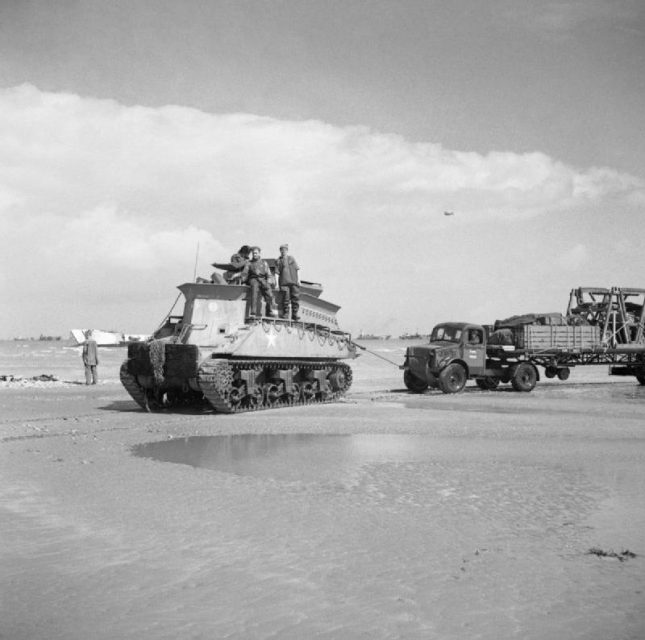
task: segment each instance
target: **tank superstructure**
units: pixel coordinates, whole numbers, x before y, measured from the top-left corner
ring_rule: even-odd
[[[178,287],[185,299],[183,315],[169,316],[148,342],[129,344],[128,359],[121,365],[120,380],[134,400],[147,410],[209,404],[217,411],[228,413],[338,400],[349,389],[352,379],[351,367],[340,360],[356,357],[356,349],[349,334],[339,329],[336,315],[340,307],[320,298],[322,288],[319,284],[302,282],[299,321],[270,317],[249,317],[250,289],[246,285],[186,283]],[[281,309],[281,292],[275,292],[276,300]]]

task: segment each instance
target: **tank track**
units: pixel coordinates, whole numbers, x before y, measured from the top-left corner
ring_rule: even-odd
[[[321,403],[329,403],[339,400],[352,385],[352,371],[349,365],[335,361],[273,360],[262,359],[241,361],[224,359],[212,359],[202,363],[199,368],[197,379],[198,385],[204,396],[217,412],[226,413],[238,413],[284,407],[300,406]],[[311,374],[309,378],[304,380],[300,377],[289,384],[282,378],[263,380],[262,384],[249,384],[249,380],[255,375],[262,379],[268,371],[297,370],[299,376]]]
[[[135,376],[128,371],[128,364],[126,360],[121,366],[120,371],[120,380],[126,390],[139,406],[146,410],[150,410],[148,401],[148,397],[144,388],[137,383]]]

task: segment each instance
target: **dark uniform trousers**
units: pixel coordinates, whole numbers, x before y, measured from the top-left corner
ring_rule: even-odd
[[[264,299],[266,310],[265,315],[270,315],[273,310],[274,312],[275,304],[272,289],[266,277],[260,277],[251,275],[248,281],[251,291],[251,307],[250,314],[258,316],[262,315],[261,308],[260,293]]]
[[[289,307],[291,307],[291,317],[294,319],[298,317],[300,290],[298,284],[286,284],[279,287],[283,294],[283,312],[285,317],[289,317]]]

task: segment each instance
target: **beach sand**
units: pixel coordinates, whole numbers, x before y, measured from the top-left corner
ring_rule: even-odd
[[[293,639],[318,638],[558,639],[621,640],[645,638],[645,390],[632,379],[609,379],[603,371],[574,372],[568,382],[542,381],[529,395],[509,391],[483,392],[469,385],[459,396],[407,393],[397,367],[366,354],[353,363],[355,383],[345,402],[237,415],[146,413],[139,409],[104,365],[101,384],[88,388],[76,381],[5,383],[0,392],[0,638],[11,640],[186,638]],[[177,455],[190,449],[192,457],[172,463],[144,456],[153,451]]]

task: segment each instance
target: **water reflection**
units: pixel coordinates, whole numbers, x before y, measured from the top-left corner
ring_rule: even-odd
[[[222,436],[197,436],[180,439],[142,444],[132,448],[135,455],[152,459],[242,475],[291,481],[314,481],[347,482],[362,466],[382,463],[403,462],[426,459],[432,455],[427,437],[416,435],[375,434],[338,435],[292,434],[263,435],[245,434]]]

